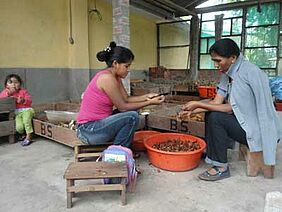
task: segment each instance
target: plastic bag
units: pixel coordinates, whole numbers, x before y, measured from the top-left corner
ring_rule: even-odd
[[[278,76],[273,78],[270,80],[270,87],[272,94],[275,98],[277,100],[278,100],[282,101],[282,76]]]

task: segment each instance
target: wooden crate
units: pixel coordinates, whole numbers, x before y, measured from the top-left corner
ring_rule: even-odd
[[[0,137],[5,136],[9,136],[9,143],[14,143],[15,141],[14,135],[15,133],[15,122],[14,118],[15,114],[14,115],[15,106],[15,102],[14,98],[8,97],[6,98],[0,98]]]
[[[68,128],[63,127],[44,121],[37,119],[33,119],[34,131],[35,134],[41,136],[55,141],[62,144],[69,146],[73,148],[75,146],[75,142],[77,139],[76,135],[76,131]]]
[[[79,111],[80,104],[76,102],[62,102],[60,103],[55,103],[38,105],[34,107],[36,112],[35,118],[33,119],[34,131],[35,134],[52,140],[70,147],[74,148],[76,143],[77,138],[76,135],[76,131],[65,127],[60,126],[55,124],[49,123],[44,113],[42,113],[46,110],[72,111],[77,112],[75,111]],[[139,125],[138,129],[144,129],[145,127],[145,117],[144,115],[140,115]]]
[[[204,122],[192,121],[180,121],[178,120],[174,117],[180,109],[181,105],[169,103],[165,103],[160,106],[155,108],[154,109],[149,115],[147,121],[147,127],[157,129],[175,132],[183,133],[193,135],[200,137],[204,137],[205,133],[205,124]]]
[[[180,95],[169,95],[165,97],[165,102],[168,103],[183,104],[184,104],[190,101],[197,101],[202,99],[198,96],[194,96]]]
[[[68,111],[75,112],[79,111],[80,105],[81,104],[77,101],[78,102],[71,102],[67,101],[65,102],[54,103],[44,104],[38,104],[33,106],[34,109],[36,114],[43,112],[46,110],[51,110],[64,111]]]

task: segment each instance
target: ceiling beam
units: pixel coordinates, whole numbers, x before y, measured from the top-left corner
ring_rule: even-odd
[[[257,0],[249,0],[251,1],[240,2],[230,3],[226,4],[218,5],[202,8],[197,8],[195,9],[196,13],[204,13],[220,11],[234,9],[241,8],[245,6],[250,6],[259,4]],[[282,0],[263,0],[263,3],[275,2],[279,2]]]
[[[161,2],[161,3],[157,0],[142,0],[148,2],[149,4],[157,6],[163,9],[171,12],[174,13],[176,12],[176,9],[168,6],[168,5],[165,4]]]
[[[169,12],[165,10],[146,2],[138,0],[130,0],[130,4],[135,7],[146,11],[153,14],[154,15],[167,19],[171,19],[175,17],[174,16],[173,12]]]
[[[196,3],[192,6],[195,8],[200,5],[208,1],[209,0],[200,0],[196,1]]]
[[[187,9],[191,7],[191,8],[194,7],[195,3],[196,4],[198,5],[199,3],[198,4],[199,0],[190,0],[192,1],[188,1],[190,2],[188,3],[183,7]],[[203,0],[202,0],[201,2],[200,0],[201,3],[200,4],[204,2],[202,2]],[[208,0],[204,0],[204,1],[205,2]]]
[[[178,11],[182,12],[187,15],[197,16],[197,15],[194,11],[188,10],[183,7],[179,6],[181,5],[176,4],[170,0],[163,0],[161,1],[168,5],[174,8]]]

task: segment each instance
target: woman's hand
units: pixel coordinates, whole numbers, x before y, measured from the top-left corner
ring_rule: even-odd
[[[177,116],[180,117],[190,117],[190,116],[192,113],[192,111],[183,110],[179,112]]]
[[[155,97],[159,96],[159,94],[157,93],[150,93],[145,95],[146,100],[149,100]]]
[[[191,101],[182,106],[182,110],[187,111],[192,111],[200,107],[200,102],[198,101]]]
[[[147,101],[150,101],[150,104],[160,104],[164,102],[165,98],[163,95],[159,96],[158,94],[157,96],[155,96],[151,98],[147,99]]]

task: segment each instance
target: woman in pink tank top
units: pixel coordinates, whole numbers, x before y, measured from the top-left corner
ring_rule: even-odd
[[[97,58],[98,60],[107,64],[107,68],[97,73],[87,87],[84,93],[79,113],[77,119],[77,135],[79,139],[88,144],[98,145],[99,144],[105,144],[112,141],[115,145],[121,145],[126,147],[130,146],[134,133],[138,126],[139,122],[139,115],[136,110],[149,105],[155,105],[160,104],[164,101],[165,97],[156,93],[151,93],[139,96],[128,96],[121,80],[125,78],[129,72],[130,65],[134,59],[134,55],[130,49],[121,46],[117,46],[115,42],[111,42],[109,47],[97,53]],[[113,106],[120,112],[113,115]]]

